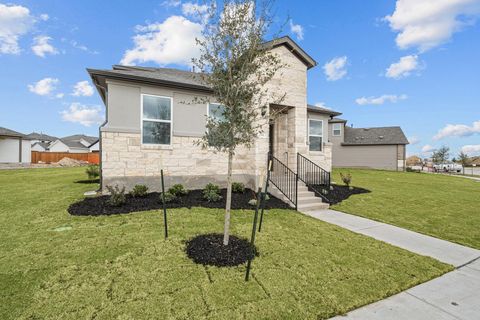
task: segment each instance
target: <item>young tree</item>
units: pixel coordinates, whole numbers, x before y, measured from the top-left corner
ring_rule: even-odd
[[[224,0],[220,9],[212,4],[202,37],[196,40],[202,53],[199,58],[193,60],[194,65],[199,68],[202,79],[212,89],[215,101],[221,105],[214,114],[207,117],[206,132],[198,142],[203,148],[212,148],[217,151],[226,153],[228,158],[227,181],[227,192],[224,229],[224,245],[228,245],[229,237],[232,184],[232,172],[234,155],[239,146],[252,147],[268,120],[269,103],[280,103],[284,96],[276,97],[264,87],[282,66],[280,58],[264,46],[266,33],[272,21],[269,15],[270,5],[261,2],[261,8],[256,1],[248,0]]]
[[[462,165],[463,169],[463,174],[465,174],[465,166],[469,165],[470,163],[470,159],[468,155],[462,151],[458,154],[459,161]]]
[[[449,147],[445,146],[443,146],[437,150],[434,153],[433,151],[432,158],[433,162],[438,163],[442,163],[442,164],[448,160],[449,156],[449,151],[450,151]]]

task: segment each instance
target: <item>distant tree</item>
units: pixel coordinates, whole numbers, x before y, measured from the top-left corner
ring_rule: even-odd
[[[471,160],[470,159],[468,155],[462,151],[458,154],[459,161],[462,165],[463,169],[463,174],[465,174],[465,166],[469,165]]]
[[[442,146],[442,147],[433,152],[432,157],[433,162],[436,163],[445,163],[449,158],[449,156],[450,148],[446,146]]]
[[[266,85],[283,65],[279,57],[264,45],[267,31],[273,20],[270,14],[272,1],[236,0],[224,0],[220,6],[216,5],[214,0],[210,8],[210,13],[201,39],[196,39],[201,52],[199,59],[193,59],[193,64],[200,70],[199,74],[205,82],[213,91],[214,99],[220,106],[215,114],[207,116],[206,131],[204,135],[198,142],[202,147],[226,153],[228,161],[226,206],[225,211],[223,244],[228,246],[229,238],[230,218],[232,191],[232,172],[234,155],[238,147],[243,146],[248,148],[252,147],[268,120],[269,114],[268,110],[271,103],[281,103],[285,93],[276,98],[273,93],[266,91]]]

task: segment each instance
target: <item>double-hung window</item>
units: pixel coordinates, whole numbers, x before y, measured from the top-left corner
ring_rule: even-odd
[[[333,135],[334,136],[341,136],[341,128],[342,124],[340,123],[334,123],[332,127]]]
[[[170,145],[172,136],[172,98],[152,95],[142,95],[142,144],[166,145]]]
[[[223,114],[223,113],[225,109],[223,105],[216,103],[209,103],[208,108],[208,115],[209,117],[214,119],[219,122],[221,122],[225,120]]]
[[[323,122],[324,121],[320,120],[309,119],[309,124],[308,128],[309,134],[309,151],[322,151],[323,137]]]

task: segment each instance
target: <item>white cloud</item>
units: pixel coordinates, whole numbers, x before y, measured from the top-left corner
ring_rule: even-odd
[[[167,7],[176,7],[180,6],[182,2],[180,1],[182,0],[167,0],[162,2],[162,6]]]
[[[470,156],[475,155],[480,155],[480,145],[466,145],[462,147],[461,150],[462,151]]]
[[[190,2],[188,2],[182,4],[182,13],[186,16],[194,16],[200,14],[204,14],[208,12],[209,7],[205,4],[202,5]]]
[[[49,16],[48,14],[42,14],[39,16],[41,20],[46,21],[48,21],[50,17]]]
[[[416,145],[416,144],[420,143],[420,139],[419,138],[415,136],[412,136],[408,138],[408,140],[411,146],[412,145]]]
[[[448,124],[437,133],[433,138],[435,140],[439,140],[448,137],[454,137],[452,136],[460,137],[469,136],[480,133],[480,120],[473,122],[472,126],[461,124]]]
[[[100,52],[93,50],[89,49],[87,46],[80,44],[76,41],[75,40],[71,40],[70,43],[74,48],[87,52],[91,54],[97,54]]]
[[[436,150],[435,149],[433,146],[426,144],[428,145],[424,145],[421,150],[423,154],[424,153],[425,154],[430,153]]]
[[[387,94],[377,97],[364,97],[358,98],[354,101],[359,105],[381,105],[385,103],[386,102],[396,103],[399,101],[404,100],[408,98],[408,96],[404,94],[402,95],[394,95]]]
[[[344,77],[347,73],[346,67],[347,63],[347,59],[346,55],[341,57],[337,57],[328,62],[323,66],[324,72],[327,77],[328,82],[329,81],[335,81],[340,79]]]
[[[480,2],[477,0],[397,0],[395,10],[392,15],[386,16],[384,19],[389,22],[390,27],[393,31],[398,32],[396,39],[396,43],[399,48],[404,49],[415,47],[423,52],[435,47],[449,40],[453,34],[469,23],[472,23],[472,18],[480,13]]]
[[[61,111],[62,119],[69,122],[78,123],[88,127],[89,126],[97,124],[101,124],[104,120],[104,116],[102,110],[100,106],[88,106],[78,103],[72,103],[68,109]]]
[[[34,38],[34,42],[31,48],[35,55],[39,56],[43,58],[48,53],[53,55],[58,54],[58,50],[49,43],[49,41],[53,39],[52,38],[48,36],[42,35],[43,36],[38,36]]]
[[[401,57],[399,61],[390,65],[387,69],[385,75],[386,77],[391,78],[398,79],[402,78],[407,77],[411,74],[411,72],[420,68],[417,55],[409,55],[407,56]]]
[[[191,59],[200,56],[200,50],[196,43],[195,39],[202,37],[203,25],[193,22],[181,16],[171,16],[161,23],[155,23],[144,26],[139,26],[135,29],[140,33],[133,37],[134,43],[134,48],[126,51],[121,61],[122,64],[129,65],[133,65],[138,62],[141,63],[151,61],[161,65],[172,64],[191,65]]]
[[[59,98],[59,99],[64,97],[64,93],[58,93],[54,96],[57,98]]]
[[[37,95],[46,96],[50,95],[56,88],[56,86],[59,82],[59,80],[55,78],[45,78],[33,84],[28,85],[29,90]]]
[[[18,54],[21,50],[18,43],[20,37],[28,32],[29,32],[35,21],[35,17],[31,16],[28,8],[18,5],[5,5],[0,3],[0,54]]]
[[[74,96],[91,96],[94,94],[94,90],[93,86],[90,85],[88,81],[79,81],[81,82],[77,82],[74,86],[74,90],[72,94]]]
[[[294,34],[298,40],[303,40],[304,38],[304,31],[303,27],[299,24],[294,24],[292,20],[289,21],[290,27],[290,32]]]

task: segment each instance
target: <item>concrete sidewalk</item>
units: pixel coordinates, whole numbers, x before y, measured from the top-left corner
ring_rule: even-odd
[[[393,296],[350,312],[345,316],[338,316],[333,319],[409,319],[480,319],[480,250],[473,249],[390,225],[332,210],[319,210],[303,213],[305,214],[342,227],[357,233],[363,234],[418,254],[432,257],[440,261],[454,265],[456,270]]]

